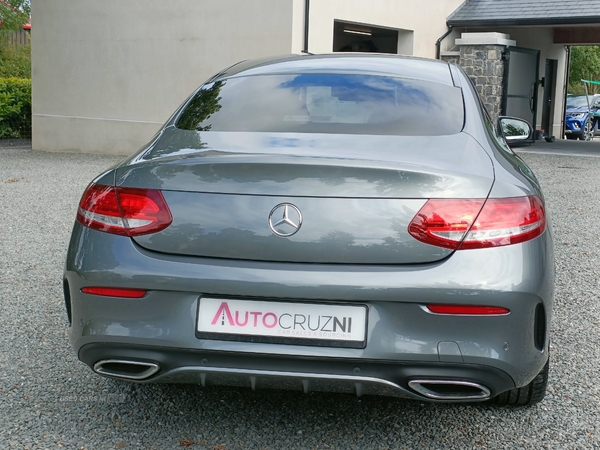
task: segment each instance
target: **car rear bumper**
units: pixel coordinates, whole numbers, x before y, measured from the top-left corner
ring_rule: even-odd
[[[500,370],[486,366],[467,364],[355,360],[314,358],[247,354],[122,345],[89,344],[82,347],[79,355],[82,361],[98,370],[106,369],[104,375],[141,382],[172,383],[197,383],[203,386],[222,385],[249,387],[253,389],[279,389],[351,393],[357,395],[383,395],[433,401],[484,401],[502,392],[515,387],[512,378]],[[156,365],[157,371],[138,380],[137,373],[144,375],[145,366],[134,367],[139,362]],[[132,363],[131,368],[126,365]]]
[[[215,380],[232,384],[268,386],[282,383],[311,390],[334,384],[367,393],[383,389],[402,396],[419,396],[408,385],[409,380],[434,378],[479,383],[490,390],[491,395],[529,383],[547,362],[547,327],[552,313],[554,272],[551,240],[547,234],[523,244],[473,251],[460,251],[440,262],[420,265],[378,266],[286,264],[171,256],[143,250],[129,239],[84,228],[76,224],[68,254],[65,274],[66,302],[70,320],[70,340],[80,359],[93,368],[99,362],[107,360],[140,362],[158,365],[158,371],[138,381],[174,382],[186,381],[211,383]],[[365,348],[337,348],[328,346],[245,342],[234,340],[198,339],[195,334],[199,299],[205,296],[228,298],[363,305],[369,308]],[[507,307],[510,315],[475,317],[432,314],[423,307],[426,303],[471,304]],[[148,294],[139,300],[82,294],[81,287],[100,286],[147,288]],[[78,245],[84,238],[86,246]]]

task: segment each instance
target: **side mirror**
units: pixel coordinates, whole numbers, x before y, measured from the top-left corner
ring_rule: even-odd
[[[509,146],[513,147],[521,145],[529,145],[534,142],[533,129],[531,125],[526,121],[522,119],[513,117],[499,117],[498,122],[498,129],[500,134],[506,141]]]

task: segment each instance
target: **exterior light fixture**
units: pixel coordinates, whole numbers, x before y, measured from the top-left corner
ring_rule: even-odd
[[[345,29],[343,30],[345,33],[354,34],[371,36],[373,32],[369,31],[363,31],[357,30]]]

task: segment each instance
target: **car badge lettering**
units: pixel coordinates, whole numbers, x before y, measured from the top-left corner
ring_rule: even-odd
[[[224,301],[219,306],[211,322],[212,326],[244,328],[262,328],[270,329],[277,328],[281,334],[288,334],[293,331],[327,333],[352,333],[352,317],[331,315],[295,313],[285,312],[281,313],[258,311],[242,311],[235,309],[232,311],[228,302]]]
[[[269,227],[274,234],[280,237],[288,237],[293,235],[298,232],[302,225],[302,215],[299,209],[295,205],[288,203],[281,203],[274,207],[269,214],[268,221]]]

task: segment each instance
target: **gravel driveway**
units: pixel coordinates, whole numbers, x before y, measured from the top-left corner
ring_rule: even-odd
[[[308,394],[231,388],[201,388],[190,385],[134,385],[101,378],[77,361],[68,343],[61,283],[63,263],[77,203],[85,186],[100,171],[118,162],[121,157],[78,154],[32,152],[26,147],[0,148],[0,323],[3,339],[0,345],[0,448],[172,449],[181,448],[220,450],[245,449],[417,449],[565,449],[600,448],[600,330],[599,280],[600,158],[523,154],[545,188],[548,207],[554,223],[557,263],[557,303],[552,328],[550,387],[546,400],[536,407],[514,409],[485,406],[437,405],[405,400],[312,393]]]

